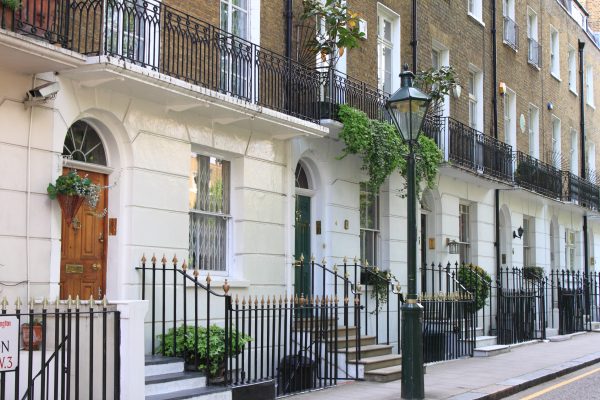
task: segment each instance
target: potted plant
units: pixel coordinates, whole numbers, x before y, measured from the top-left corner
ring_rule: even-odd
[[[101,187],[93,183],[86,175],[82,177],[78,175],[76,170],[71,170],[68,174],[59,176],[56,180],[54,184],[50,183],[47,188],[47,192],[50,199],[58,199],[62,212],[66,216],[67,224],[70,224],[85,200],[91,208],[95,208],[98,202]]]
[[[21,334],[23,346],[23,350],[39,350],[40,345],[43,339],[43,329],[42,325],[38,320],[34,320],[32,324],[26,323],[21,324]],[[33,328],[33,335],[30,343],[30,338],[31,332],[30,328]]]
[[[393,286],[392,279],[397,280],[388,270],[380,270],[374,267],[368,266],[364,269],[361,269],[360,276],[360,281],[362,284],[371,286],[369,292],[371,299],[378,301],[379,309],[371,312],[376,314],[376,311],[381,311],[382,307],[387,303],[389,293]]]
[[[540,281],[543,277],[544,279],[544,271],[542,267],[536,266],[524,266],[522,271],[523,273],[523,277],[530,280],[535,281]]]
[[[21,0],[0,0],[1,9],[0,16],[0,28],[7,29],[12,29],[13,25],[15,11],[21,6]]]
[[[209,378],[214,382],[221,381],[224,379],[224,374],[226,358],[225,349],[225,329],[215,325],[210,325],[209,353],[207,358],[207,329],[204,327],[198,327],[197,332],[194,326],[186,326],[182,325],[174,331],[172,328],[163,336],[159,334],[159,341],[158,352],[162,354],[162,342],[165,344],[164,356],[171,357],[183,357],[186,365],[186,368],[190,370],[206,370],[207,366],[207,359],[210,360],[209,369],[206,373]],[[246,343],[251,342],[252,338],[234,329],[230,332],[229,345],[229,356],[234,356],[242,352]],[[173,335],[175,335],[175,350],[173,347]],[[198,337],[196,349],[196,333]]]

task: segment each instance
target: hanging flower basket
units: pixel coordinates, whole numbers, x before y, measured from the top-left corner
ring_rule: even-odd
[[[86,198],[82,196],[74,195],[57,194],[57,199],[61,208],[63,215],[66,219],[67,224],[70,226],[73,219],[82,205]]]
[[[83,177],[79,176],[74,169],[67,174],[59,176],[55,182],[48,185],[47,191],[50,199],[58,199],[63,215],[66,219],[68,225],[70,226],[74,217],[85,200],[91,208],[95,208],[99,200],[100,192],[102,188],[98,185],[91,182],[87,175]]]

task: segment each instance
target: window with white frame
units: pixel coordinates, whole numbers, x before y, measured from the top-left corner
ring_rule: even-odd
[[[504,127],[505,143],[509,144],[515,148],[516,144],[516,95],[514,91],[507,89],[504,95]]]
[[[561,137],[561,122],[559,118],[553,117],[552,126],[552,163],[555,168],[560,169],[562,168]]]
[[[232,34],[244,39],[248,39],[248,0],[221,0],[220,19],[220,25],[221,29]]]
[[[459,254],[461,263],[468,263],[471,261],[470,258],[470,206],[467,204],[459,204],[459,234],[460,250]]]
[[[571,137],[570,162],[570,172],[575,175],[578,175],[579,166],[578,163],[578,131],[572,128],[570,133]]]
[[[516,49],[518,45],[518,29],[515,20],[515,0],[504,0],[503,3],[504,29],[504,42],[510,46],[511,48]]]
[[[160,16],[156,5],[160,1],[153,1],[133,0],[129,1],[119,0],[114,0],[106,5],[107,9],[107,26],[110,26],[106,33],[107,44],[111,52],[119,54],[130,61],[137,62],[150,66],[157,67],[158,40],[158,33],[153,29],[149,29],[148,23],[144,22],[150,20],[159,20]]]
[[[528,115],[529,119],[528,123],[529,133],[529,155],[534,158],[539,159],[539,109],[531,104],[529,107]]]
[[[587,163],[587,175],[593,183],[596,179],[596,164],[595,147],[595,143],[588,143],[587,148],[587,155],[586,159]]]
[[[482,20],[482,0],[467,0],[468,4],[468,14],[480,22],[484,22]]]
[[[399,63],[399,15],[384,6],[378,3],[377,33],[378,53],[378,78],[379,88],[387,93],[391,93],[400,85],[397,81],[397,77],[399,73],[398,67]]]
[[[197,267],[204,270],[226,271],[227,267],[228,232],[231,218],[230,211],[230,162],[214,157],[192,153],[190,161],[189,196],[190,221],[189,242],[190,266]]]
[[[577,72],[576,53],[575,49],[569,46],[568,59],[568,82],[569,90],[574,93],[577,93]]]
[[[594,97],[594,85],[593,66],[589,64],[586,68],[586,100],[587,104],[593,107],[595,106]]]
[[[551,27],[550,32],[550,71],[553,76],[560,79],[560,57],[559,34],[557,30]]]
[[[363,262],[367,261],[369,265],[378,265],[379,261],[378,253],[379,251],[380,226],[379,217],[379,195],[370,190],[367,183],[363,182],[360,185],[360,255]]]
[[[575,240],[576,234],[574,231],[566,229],[565,232],[565,262],[566,268],[571,270],[575,269],[575,261],[576,253]]]
[[[528,62],[538,67],[540,66],[540,49],[538,37],[538,18],[537,13],[530,8],[528,8],[527,30],[528,44]]]
[[[245,52],[248,51],[248,45],[244,42],[227,35],[223,35],[219,39],[219,45],[224,45],[228,47],[228,51],[220,51],[220,77],[219,82],[221,91],[239,97],[247,99],[251,94],[251,82],[248,75],[248,66],[246,61],[244,61]],[[243,39],[249,39],[249,13],[248,4],[250,0],[221,0],[220,17],[220,28],[224,31]]]
[[[524,216],[522,225],[523,231],[523,235],[522,239],[523,245],[523,266],[535,266],[535,254],[534,249],[535,247],[533,243],[534,239],[534,221],[532,217],[528,216]]]
[[[471,128],[481,131],[483,130],[483,77],[483,73],[470,65],[467,86],[468,86],[469,104],[469,124]]]

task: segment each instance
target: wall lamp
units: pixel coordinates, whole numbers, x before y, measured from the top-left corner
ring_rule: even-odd
[[[460,243],[453,239],[447,238],[447,239],[446,243],[450,254],[459,254],[460,247]]]
[[[521,239],[523,235],[524,231],[522,227],[520,226],[517,231],[513,231],[513,238],[517,238]]]

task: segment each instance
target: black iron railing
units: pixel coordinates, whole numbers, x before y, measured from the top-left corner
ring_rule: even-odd
[[[562,171],[562,177],[563,181],[562,190],[562,200],[565,201],[575,202],[581,206],[593,210],[600,210],[600,187],[585,179],[579,177],[567,171]]]
[[[421,292],[419,299],[424,308],[423,327],[423,340],[424,362],[428,363],[460,358],[473,355],[473,351],[475,347],[476,330],[478,323],[477,297],[478,291],[470,291],[459,281],[458,264],[452,266],[449,262],[446,266],[433,263],[429,265],[425,264],[421,266]],[[482,307],[484,322],[486,308]]]
[[[528,38],[528,63],[536,67],[541,67],[541,52],[542,48],[540,43],[535,40],[531,38]]]
[[[553,302],[558,309],[559,318],[558,323],[559,335],[567,334],[591,329],[589,324],[590,320],[586,318],[585,287],[586,282],[584,273],[579,271],[563,270],[552,270],[550,274],[548,282]]]
[[[512,183],[513,175],[512,146],[509,145],[451,118],[447,118],[448,144],[448,160],[461,166],[480,174]]]
[[[520,268],[505,267],[500,269],[500,274],[497,280],[497,302],[498,306],[497,317],[497,339],[499,344],[510,344],[546,338],[546,277],[528,278]]]
[[[20,303],[10,309],[3,305],[1,315],[6,318],[14,318],[19,330],[19,343],[14,343],[19,354],[18,359],[10,360],[3,354],[2,360],[4,371],[0,373],[0,399],[40,399],[120,399],[120,313],[105,302],[69,300],[50,305],[46,302],[38,304],[30,303],[29,308],[21,308]]]
[[[504,32],[503,36],[504,42],[509,46],[515,50],[517,50],[519,46],[518,35],[519,37],[519,31],[518,26],[514,20],[508,16],[504,16]]]
[[[560,199],[562,195],[562,176],[561,171],[548,164],[517,150],[516,155],[517,163],[515,175],[515,182],[525,188],[539,193],[545,196],[555,199]]]

